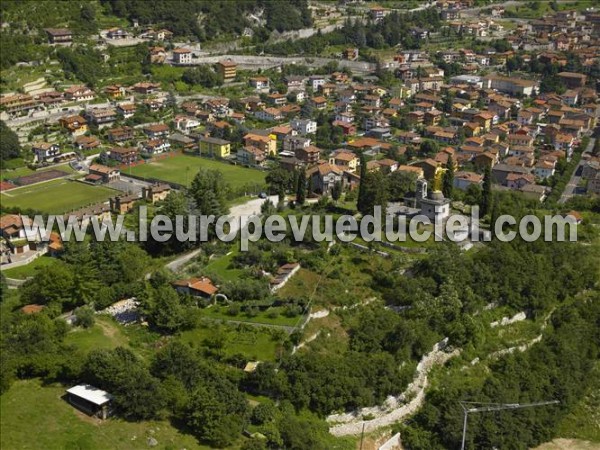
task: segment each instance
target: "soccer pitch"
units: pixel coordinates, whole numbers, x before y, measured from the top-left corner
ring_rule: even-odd
[[[255,184],[264,185],[266,173],[261,171],[227,163],[194,156],[184,155],[177,155],[146,164],[142,164],[129,168],[124,168],[121,174],[126,175],[130,173],[137,176],[146,177],[177,183],[184,185],[190,185],[194,177],[201,168],[206,169],[216,169],[221,171],[226,182],[234,189],[236,189],[248,184]]]
[[[119,194],[119,191],[100,186],[94,186],[75,181],[61,179],[49,181],[2,192],[1,197],[3,207],[18,207],[22,209],[31,209],[45,213],[54,214],[62,214],[92,204],[104,201],[110,197]]]

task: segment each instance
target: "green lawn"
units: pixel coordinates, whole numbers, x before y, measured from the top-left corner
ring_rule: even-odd
[[[147,441],[149,437],[154,437],[158,442],[157,449],[207,449],[201,446],[193,436],[181,433],[167,421],[129,422],[115,418],[102,421],[88,417],[74,408],[61,398],[66,388],[58,384],[44,386],[37,380],[16,381],[9,390],[0,397],[0,415],[2,419],[0,427],[0,447],[4,449],[34,449],[57,450],[72,449],[103,450],[108,448],[116,450],[145,449],[150,448]]]
[[[236,280],[245,272],[241,269],[236,269],[231,266],[233,257],[239,252],[235,249],[230,252],[226,255],[216,258],[210,261],[206,268],[209,273],[213,273],[225,281],[229,281]]]
[[[111,196],[118,194],[118,191],[108,188],[100,186],[92,186],[87,184],[61,179],[46,182],[7,191],[1,193],[2,205],[5,207],[19,207],[22,209],[32,209],[46,213],[53,214],[59,214],[68,212],[78,208],[107,200]]]
[[[1,271],[6,277],[16,279],[25,279],[34,276],[37,268],[42,267],[58,264],[63,264],[63,262],[53,257],[46,255],[39,257],[32,262],[24,266],[14,268]]]
[[[255,316],[252,317],[242,312],[236,315],[229,315],[227,306],[214,306],[203,310],[202,311],[202,316],[208,318],[229,321],[255,323],[271,325],[286,326],[294,326],[301,320],[301,316],[291,317],[284,316],[284,307],[271,307],[264,311],[262,311]],[[277,313],[276,317],[271,316],[272,313]]]
[[[278,347],[280,347],[285,336],[281,331],[242,325],[215,324],[212,322],[207,322],[202,325],[192,330],[186,331],[181,334],[179,338],[182,342],[195,344],[202,347],[217,348],[226,356],[230,356],[240,354],[249,360],[268,361],[274,361]]]
[[[80,327],[75,327],[70,330],[65,339],[65,343],[73,345],[86,352],[96,349],[105,348],[111,349],[118,347],[129,347],[129,339],[123,332],[120,325],[116,324],[112,319],[108,317],[97,316],[93,327],[85,329]]]
[[[147,164],[139,165],[131,168],[131,173],[138,176],[155,178],[166,181],[189,185],[200,168],[220,170],[223,174],[224,179],[228,182],[233,189],[240,188],[248,184],[264,184],[266,173],[261,171],[227,163],[199,157],[187,155],[178,155],[169,158]],[[129,168],[123,172],[129,174]]]

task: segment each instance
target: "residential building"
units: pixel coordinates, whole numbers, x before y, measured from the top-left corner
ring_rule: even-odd
[[[110,207],[111,211],[117,214],[125,214],[131,210],[132,210],[136,203],[140,198],[138,194],[129,194],[116,196],[109,199]]]
[[[320,158],[320,154],[321,150],[317,147],[312,145],[306,147],[302,147],[298,148],[295,152],[295,157],[301,161],[309,165],[317,164]]]
[[[293,119],[290,123],[293,130],[302,135],[311,134],[315,134],[317,130],[317,122],[309,119]]]
[[[86,117],[89,121],[97,126],[102,127],[109,125],[114,122],[117,118],[117,113],[115,109],[111,108],[98,108],[96,109],[90,109],[85,113]]]
[[[222,82],[224,83],[234,81],[236,77],[237,73],[237,64],[230,60],[219,61],[216,65],[217,71]]]
[[[38,250],[38,245],[42,244],[42,237],[39,230],[28,217],[21,216],[20,214],[8,214],[0,217],[0,234],[7,244],[8,248],[12,254],[21,254],[33,250]]]
[[[277,156],[277,142],[275,136],[270,135],[268,134],[264,135],[257,132],[250,132],[244,136],[244,147],[255,147],[259,149],[264,152],[268,156]]]
[[[142,198],[148,202],[152,204],[160,201],[164,201],[171,191],[171,185],[164,183],[158,183],[142,188]]]
[[[87,121],[82,117],[78,115],[69,116],[63,117],[59,119],[59,124],[69,132],[73,136],[80,136],[84,134],[88,131]]]
[[[168,136],[170,130],[168,125],[164,124],[154,124],[152,125],[146,126],[143,130],[146,135],[150,138],[155,138],[164,137]]]
[[[132,103],[125,103],[123,104],[119,104],[117,107],[117,113],[121,115],[125,120],[134,116],[137,110],[136,104]]]
[[[107,183],[120,180],[120,171],[118,168],[105,166],[100,164],[93,164],[89,166],[89,174],[85,177],[86,181]]]
[[[154,139],[150,139],[146,141],[139,143],[139,147],[142,153],[149,156],[152,156],[166,152],[170,150],[171,145],[169,141],[161,138],[156,138]]]
[[[188,279],[178,280],[173,282],[173,286],[178,293],[202,298],[209,301],[218,291],[218,287],[213,284],[212,280],[206,277],[194,277]]]
[[[40,163],[51,161],[56,157],[60,155],[60,148],[58,144],[45,142],[37,142],[32,145],[32,151],[35,156],[35,162]]]
[[[462,190],[466,190],[469,186],[473,185],[477,185],[481,186],[483,182],[483,175],[474,172],[464,171],[457,171],[454,175],[454,187]]]
[[[109,158],[114,160],[122,164],[130,164],[137,161],[139,152],[138,153],[138,149],[131,147],[113,147],[109,152]]]
[[[343,170],[327,162],[328,163],[323,163],[308,169],[307,176],[315,192],[323,194],[329,193],[337,182],[342,182]]]
[[[237,158],[238,162],[244,165],[260,167],[264,165],[266,161],[267,157],[266,153],[262,150],[256,147],[252,146],[245,146],[238,150],[237,154]]]
[[[109,142],[114,143],[123,142],[131,140],[134,138],[134,128],[127,126],[122,127],[114,128],[107,131],[107,137]]]
[[[81,135],[76,137],[74,141],[74,145],[80,150],[90,150],[99,147],[101,143],[99,139],[94,136],[89,136]]]
[[[95,97],[95,93],[90,89],[82,85],[72,86],[68,88],[64,91],[64,95],[67,100],[76,101],[78,102],[83,101],[92,101]]]
[[[212,157],[222,158],[226,158],[230,157],[231,145],[230,141],[225,140],[201,135],[198,138],[198,146],[200,155],[208,155]]]
[[[268,77],[262,76],[258,76],[256,77],[250,77],[249,82],[250,86],[257,90],[262,90],[269,89],[270,85],[270,82]]]
[[[263,110],[257,111],[254,116],[260,120],[269,121],[276,121],[283,120],[284,117],[281,110],[276,108],[266,108]]]
[[[72,34],[71,30],[64,28],[46,28],[45,30],[48,37],[49,44],[72,44]]]
[[[335,150],[329,158],[329,163],[338,167],[344,171],[355,173],[359,165],[359,160],[358,156],[354,153],[343,149],[338,149],[340,150]]]
[[[579,73],[567,72],[560,72],[557,74],[559,78],[569,89],[573,89],[580,88],[584,87],[587,81],[587,76],[583,74]]]
[[[191,64],[192,60],[192,51],[186,48],[177,48],[173,50],[173,60],[174,64],[181,65]]]
[[[522,79],[518,78],[498,76],[488,76],[483,79],[483,88],[492,89],[512,95],[532,96],[534,93],[539,91],[539,83],[536,81]]]

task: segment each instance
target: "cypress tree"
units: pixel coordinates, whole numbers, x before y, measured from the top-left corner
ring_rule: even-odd
[[[484,176],[483,184],[482,197],[480,207],[480,213],[483,218],[486,215],[491,211],[492,207],[492,193],[491,166],[487,165],[485,169]]]

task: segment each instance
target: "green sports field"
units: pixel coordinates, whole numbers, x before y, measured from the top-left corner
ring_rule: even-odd
[[[111,196],[118,194],[118,191],[108,188],[100,186],[94,186],[75,181],[60,179],[50,181],[2,192],[1,197],[1,202],[3,207],[19,207],[22,209],[31,209],[51,214],[59,214],[68,212],[78,208],[86,206],[106,200]]]
[[[194,156],[184,155],[178,155],[149,163],[136,166],[130,169],[123,169],[123,175],[131,174],[143,177],[155,178],[161,180],[177,183],[184,185],[189,185],[200,168],[209,169],[217,169],[221,171],[225,180],[234,190],[248,184],[264,184],[266,173],[261,171],[227,163]]]

